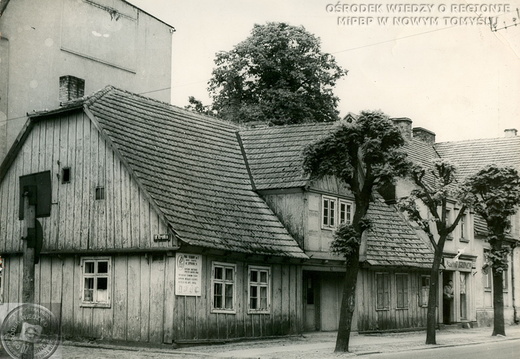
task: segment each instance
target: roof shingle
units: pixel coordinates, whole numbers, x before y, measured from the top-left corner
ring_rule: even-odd
[[[85,101],[85,108],[92,113],[100,128],[113,143],[139,181],[181,239],[191,245],[257,254],[305,258],[306,256],[263,200],[253,191],[236,137],[237,127],[229,123],[197,114],[160,102],[110,87],[97,93]]]

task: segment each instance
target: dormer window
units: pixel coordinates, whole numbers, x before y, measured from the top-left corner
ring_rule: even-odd
[[[327,229],[331,229],[335,228],[336,224],[336,213],[337,199],[335,198],[323,196],[322,201],[322,227]]]
[[[339,223],[341,224],[345,223],[350,224],[352,223],[353,215],[353,206],[351,202],[340,199],[339,202]]]
[[[351,224],[353,217],[353,202],[343,199],[329,196],[322,196],[322,229],[334,229],[338,227],[338,225],[345,223]]]

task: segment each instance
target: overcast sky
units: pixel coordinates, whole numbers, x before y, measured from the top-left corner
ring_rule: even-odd
[[[390,7],[386,5],[409,4],[413,2],[356,0],[341,2],[342,12],[331,11],[338,2],[319,0],[130,0],[130,2],[175,27],[176,31],[173,35],[172,92],[172,104],[185,107],[190,94],[208,104],[207,83],[211,76],[216,51],[229,51],[238,43],[248,37],[254,24],[263,24],[269,21],[283,21],[293,25],[301,25],[322,40],[322,51],[333,54],[340,65],[349,70],[348,76],[338,82],[335,93],[340,99],[339,109],[342,117],[349,112],[358,113],[362,110],[381,110],[392,117],[408,117],[413,120],[413,126],[426,128],[436,133],[438,142],[479,138],[502,137],[504,128],[520,129],[520,23],[517,10],[520,6],[520,0],[476,2],[478,6],[469,5],[462,0],[426,1],[419,7]],[[490,16],[498,31],[492,31],[488,25]],[[489,3],[502,5],[490,8]],[[519,26],[504,27],[516,22]]]

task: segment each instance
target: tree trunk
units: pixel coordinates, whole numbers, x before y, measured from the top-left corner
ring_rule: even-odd
[[[426,340],[425,344],[436,344],[436,336],[437,314],[437,300],[439,288],[439,272],[440,264],[442,260],[443,253],[443,249],[437,248],[434,254],[434,259],[433,264],[431,268],[430,275],[430,284],[428,300],[427,317]]]
[[[498,272],[494,265],[492,268],[493,280],[493,296],[494,318],[494,326],[492,336],[500,335],[505,336],[504,309],[503,290],[503,271]]]
[[[346,268],[340,314],[340,319],[336,343],[335,352],[348,352],[349,348],[349,342],[351,330],[352,320],[355,308],[355,301],[357,278],[359,267],[359,246],[356,251],[352,255],[350,259],[347,259]]]

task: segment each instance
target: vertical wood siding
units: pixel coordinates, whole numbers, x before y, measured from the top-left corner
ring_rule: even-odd
[[[386,330],[408,328],[417,328],[426,326],[426,320],[427,308],[419,305],[421,290],[421,275],[428,274],[415,271],[398,271],[388,270],[380,271],[389,274],[390,305],[388,310],[376,310],[377,291],[376,282],[376,271],[368,270],[361,270],[358,282],[356,304],[358,319],[358,330],[363,331]],[[396,281],[395,276],[396,273],[408,274],[408,305],[407,309],[397,309]]]
[[[18,220],[19,190],[19,176],[50,170],[52,187],[52,207],[50,217],[38,219],[42,225],[44,236],[43,251],[78,250],[101,250],[107,248],[151,248],[172,247],[172,242],[153,242],[153,235],[167,233],[166,226],[151,206],[127,170],[90,121],[81,111],[58,119],[38,121],[28,137],[20,154],[12,164],[0,186],[0,253],[21,251],[21,230],[22,222]],[[61,171],[67,167],[71,168],[71,181],[67,184],[61,184]],[[95,200],[95,190],[97,186],[105,186],[105,200]]]
[[[237,265],[236,286],[236,314],[211,313],[211,279],[212,261],[223,259],[203,257],[202,286],[202,295],[198,297],[184,296],[175,296],[174,289],[175,267],[175,256],[155,255],[119,255],[112,258],[110,308],[90,308],[81,306],[81,290],[82,272],[80,256],[44,256],[36,267],[36,287],[35,302],[50,306],[55,313],[61,313],[64,339],[81,337],[158,343],[188,340],[221,339],[283,335],[300,333],[302,329],[301,267],[295,265],[277,264],[258,264],[271,267],[271,312],[267,314],[247,314],[248,300],[247,292],[248,264],[240,261],[230,261]],[[14,255],[5,258],[4,289],[4,302],[18,303],[21,298],[22,257]]]

